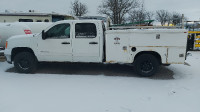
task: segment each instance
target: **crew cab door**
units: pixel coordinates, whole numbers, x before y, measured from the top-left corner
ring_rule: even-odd
[[[100,35],[98,29],[98,24],[96,23],[81,23],[75,22],[74,25],[75,29],[74,33],[74,37],[72,41],[73,51],[73,61],[76,62],[100,62]]]
[[[71,28],[71,24],[69,23],[60,23],[56,25],[55,25],[48,30],[44,32],[46,40],[45,38],[43,41],[42,37],[38,39],[38,57],[39,61],[43,61],[60,62],[71,62],[72,60],[72,34],[70,28]]]

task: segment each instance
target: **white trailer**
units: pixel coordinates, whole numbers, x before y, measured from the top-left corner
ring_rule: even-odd
[[[32,34],[31,31],[31,30],[27,25],[21,24],[17,24],[5,23],[1,23],[0,26],[0,41],[1,39],[0,43],[0,47],[5,47],[6,40],[10,37],[16,35],[31,34]]]
[[[48,22],[50,23],[42,22],[15,22],[13,23],[0,23],[0,47],[4,48],[5,46],[6,41],[9,37],[17,35],[32,34],[39,33],[43,30],[45,29],[52,24],[54,23]]]
[[[19,72],[26,73],[30,73],[35,71],[37,66],[37,62],[70,62],[93,63],[112,63],[133,64],[135,69],[137,73],[143,76],[150,76],[156,73],[157,70],[161,64],[184,64],[186,56],[186,52],[187,30],[183,29],[133,29],[113,30],[109,30],[105,31],[105,27],[102,21],[94,20],[75,20],[71,21],[61,21],[54,24],[45,30],[42,31],[42,33],[35,35],[14,36],[7,40],[7,44],[5,51],[5,55],[9,63],[14,62],[15,67]]]

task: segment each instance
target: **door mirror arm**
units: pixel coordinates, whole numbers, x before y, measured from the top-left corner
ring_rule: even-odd
[[[42,39],[45,40],[46,38],[46,34],[43,29],[42,34]]]

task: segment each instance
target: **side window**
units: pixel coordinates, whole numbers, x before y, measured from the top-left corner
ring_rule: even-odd
[[[78,38],[96,38],[97,34],[96,25],[92,23],[77,23],[75,26],[75,37]]]
[[[42,20],[38,20],[35,22],[42,22]]]
[[[66,24],[60,24],[56,25],[47,31],[46,34],[47,39],[59,39],[70,38],[70,24],[64,23]]]
[[[33,19],[19,19],[19,22],[33,22]]]
[[[44,22],[49,22],[49,20],[47,19],[45,19]]]

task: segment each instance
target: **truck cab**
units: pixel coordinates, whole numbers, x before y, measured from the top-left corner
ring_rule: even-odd
[[[15,36],[9,39],[8,39],[7,43],[9,43],[8,47],[7,45],[7,50],[9,53],[5,52],[5,54],[9,54],[11,56],[12,53],[12,57],[8,57],[8,61],[12,62],[14,59],[14,55],[23,49],[27,49],[31,50],[34,54],[39,62],[95,62],[97,63],[102,62],[103,58],[103,47],[104,37],[102,32],[104,32],[103,29],[103,23],[100,21],[78,21],[74,20],[72,21],[66,20],[68,21],[61,21],[54,24],[50,26],[46,29],[41,32],[43,33],[33,35],[25,36]],[[17,40],[18,42],[15,41]]]
[[[68,62],[102,62],[103,56],[103,40],[104,42],[103,33],[103,26],[102,28],[103,23],[100,21],[89,22],[87,21],[62,21],[64,22],[59,22],[52,27],[49,28],[45,30],[39,35],[38,34],[37,49],[37,57],[39,61]]]

